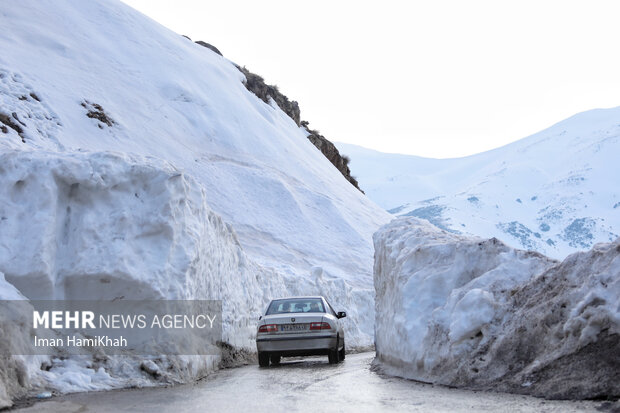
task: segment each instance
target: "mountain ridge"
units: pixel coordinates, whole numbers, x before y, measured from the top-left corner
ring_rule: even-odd
[[[533,249],[556,258],[562,258],[572,252],[589,248],[597,242],[611,242],[620,234],[620,220],[617,214],[620,196],[614,177],[620,175],[620,170],[612,155],[620,152],[620,107],[607,109],[596,109],[576,114],[537,133],[499,148],[461,158],[439,159],[424,158],[411,155],[387,154],[344,143],[337,143],[341,150],[350,154],[352,171],[363,180],[368,196],[395,216],[408,215],[426,219],[444,229],[459,233],[498,238],[520,248]]]

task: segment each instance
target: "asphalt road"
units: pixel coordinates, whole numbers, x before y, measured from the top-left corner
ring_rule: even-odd
[[[53,398],[16,411],[25,412],[171,412],[175,413],[192,412],[357,412],[485,412],[576,412],[608,410],[603,402],[592,402],[550,401],[524,396],[496,393],[464,391],[429,385],[381,375],[369,369],[375,353],[350,354],[342,364],[329,365],[325,356],[283,362],[280,366],[264,368],[253,365],[223,370],[214,373],[207,378],[194,384],[163,388],[156,388],[77,394]]]

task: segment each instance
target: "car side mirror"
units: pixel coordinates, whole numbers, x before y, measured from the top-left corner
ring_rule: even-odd
[[[346,312],[342,311],[337,313],[337,318],[345,318],[346,316]]]

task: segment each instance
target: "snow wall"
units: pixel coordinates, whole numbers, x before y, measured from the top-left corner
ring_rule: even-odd
[[[320,267],[316,267],[301,281],[255,263],[244,252],[233,229],[208,207],[205,190],[197,181],[162,160],[116,153],[83,153],[63,154],[41,151],[7,151],[0,153],[0,275],[0,300],[19,299],[45,299],[54,300],[169,299],[173,300],[222,299],[224,358],[248,355],[255,351],[256,321],[270,298],[311,291],[336,294],[339,302],[347,303],[353,315],[365,305],[353,305],[358,301],[372,306],[371,290],[351,290],[343,280],[326,280]],[[0,361],[0,406],[10,406],[12,398],[23,396],[29,389],[44,388],[60,392],[106,389],[162,383],[177,383],[195,379],[218,367],[222,360],[220,356],[191,356],[143,358],[95,354],[68,359],[44,356],[14,357]],[[12,347],[22,340],[30,340],[34,332],[22,329],[31,314],[17,314],[9,320],[0,320],[2,335],[0,345]],[[347,326],[351,345],[361,345],[370,326],[360,325],[354,316]]]
[[[381,228],[374,236],[375,252],[374,279],[376,291],[376,338],[377,362],[386,373],[432,383],[476,389],[492,389],[552,398],[572,399],[618,397],[620,393],[620,250],[620,239],[612,243],[598,244],[590,251],[572,254],[561,263],[536,253],[510,248],[496,239],[470,238],[442,231],[425,221],[414,218],[400,218]]]

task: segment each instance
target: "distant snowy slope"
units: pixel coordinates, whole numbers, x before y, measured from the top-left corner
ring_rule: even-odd
[[[398,216],[409,215],[427,219],[439,227],[460,233],[499,238],[516,247],[536,250],[557,258],[562,258],[574,251],[588,249],[597,242],[610,242],[620,235],[620,162],[620,108],[598,109],[578,114],[534,135],[498,149],[463,158],[449,159],[431,159],[405,155],[381,153],[356,146],[341,143],[337,144],[342,153],[350,156],[352,173],[359,178],[367,195],[381,206]]]

